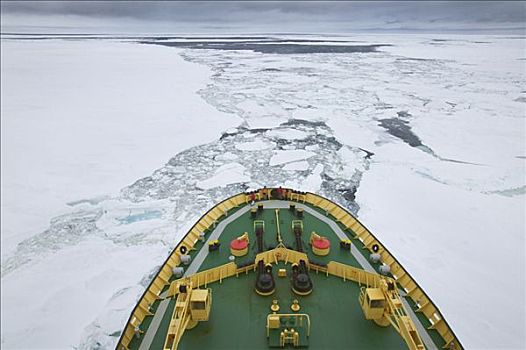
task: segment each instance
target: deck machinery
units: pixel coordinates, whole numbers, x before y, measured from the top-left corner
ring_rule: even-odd
[[[236,195],[221,202],[202,216],[171,253],[131,314],[117,345],[117,349],[253,349],[286,348],[337,349],[367,348],[412,349],[416,350],[444,348],[454,350],[463,349],[461,344],[436,306],[407,272],[374,235],[346,210],[322,197],[279,187]],[[305,231],[312,233],[306,238]]]

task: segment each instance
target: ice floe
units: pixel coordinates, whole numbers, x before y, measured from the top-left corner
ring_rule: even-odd
[[[249,176],[245,175],[246,169],[245,167],[238,163],[228,163],[217,168],[213,176],[205,180],[200,181],[197,183],[197,187],[203,189],[208,189],[216,187],[221,187],[225,186],[229,184],[249,182],[251,178]]]

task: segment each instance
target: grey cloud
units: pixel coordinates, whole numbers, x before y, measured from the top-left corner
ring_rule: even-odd
[[[288,31],[315,32],[344,32],[366,30],[423,31],[427,30],[444,31],[456,30],[495,31],[509,30],[523,32],[526,25],[526,2],[504,1],[352,1],[220,1],[180,1],[174,2],[150,1],[1,1],[2,20],[10,18],[7,25],[2,25],[2,31],[8,31],[8,27],[23,25],[36,27],[24,18],[30,16],[51,19],[59,27],[66,17],[77,16],[78,20],[76,24],[85,26],[87,22],[98,23],[105,22],[108,28],[121,28],[127,24],[130,28],[144,26],[145,30],[177,30],[190,31],[198,29],[212,29],[217,28],[226,30],[271,32]]]
[[[373,2],[362,1],[354,2],[276,2],[272,1],[222,2],[195,1],[181,2],[145,2],[79,1],[72,2],[58,1],[1,1],[1,13],[13,13],[51,15],[75,15],[91,17],[124,17],[147,20],[198,21],[244,21],[254,19],[260,21],[273,21],[272,15],[280,19],[288,17],[297,18],[346,21],[358,21],[376,20],[405,22],[410,21],[449,21],[482,23],[487,22],[501,22],[524,23],[526,19],[526,8],[524,2],[516,2],[496,1],[492,2],[460,1],[426,1],[422,2],[408,1],[397,2],[393,1]]]

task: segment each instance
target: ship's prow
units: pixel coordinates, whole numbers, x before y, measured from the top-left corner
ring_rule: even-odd
[[[318,195],[279,187],[238,194],[223,201],[206,212],[176,246],[136,305],[121,335],[117,349],[256,349],[282,348],[343,349],[353,348],[368,349],[388,348],[393,349],[462,349],[461,344],[436,306],[409,274],[375,236],[346,210],[335,203]]]

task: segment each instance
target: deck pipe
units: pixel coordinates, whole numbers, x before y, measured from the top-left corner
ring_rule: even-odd
[[[264,260],[258,261],[256,283],[255,288],[258,293],[263,295],[267,295],[272,293],[275,289],[275,283],[274,278],[272,272],[272,265],[265,265]],[[264,252],[263,235],[263,229],[258,227],[256,230],[256,239],[257,243],[258,253]]]
[[[292,276],[291,278],[293,291],[298,294],[305,295],[310,293],[313,288],[313,284],[311,279],[308,273],[308,269],[305,260],[300,260],[298,265],[294,265],[292,269]],[[301,237],[302,231],[300,227],[295,227],[294,231],[296,247],[296,251],[303,252],[303,245]]]

